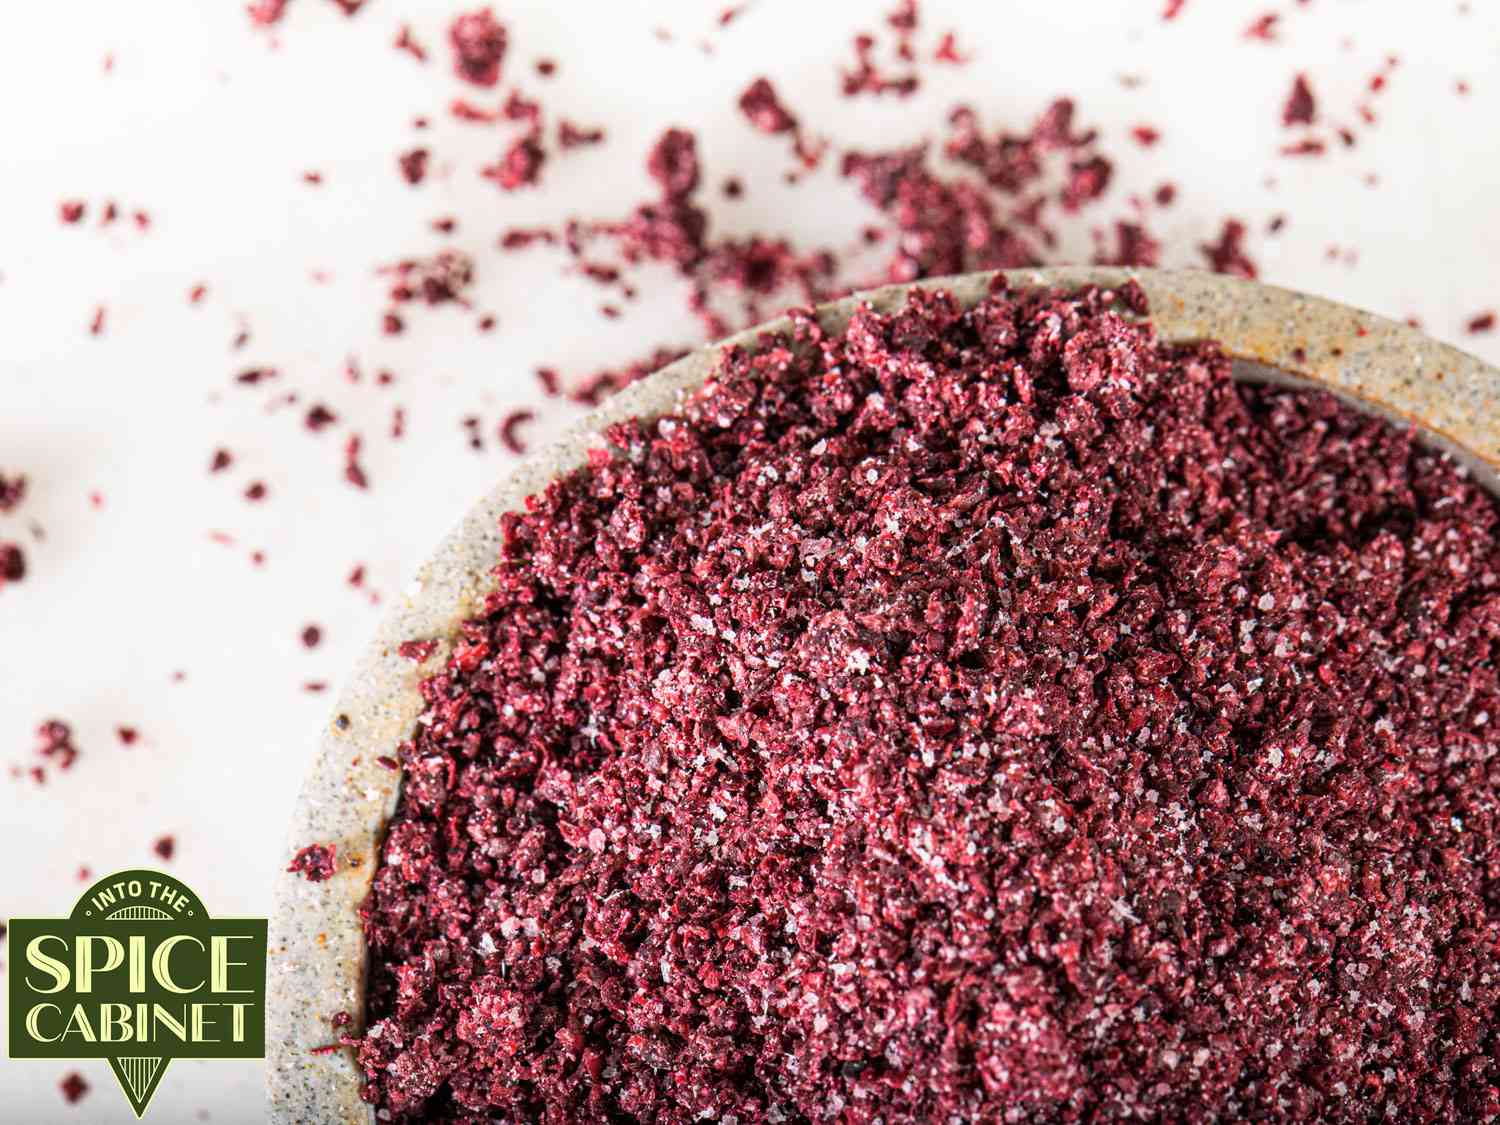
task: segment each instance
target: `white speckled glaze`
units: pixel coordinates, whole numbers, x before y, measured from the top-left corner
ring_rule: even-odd
[[[366,950],[356,914],[376,867],[378,839],[398,800],[399,776],[376,762],[407,737],[420,711],[419,680],[447,659],[446,640],[422,667],[396,655],[405,638],[447,638],[479,608],[499,547],[498,520],[554,478],[581,466],[604,428],[621,419],[667,414],[711,373],[720,345],[701,348],[610,398],[549,448],[527,459],[493,492],[479,501],[423,568],[382,626],[324,728],[295,812],[281,868],[299,847],[315,842],[337,844],[341,869],[329,882],[310,883],[292,874],[279,875],[270,935],[267,1082],[269,1119],[276,1124],[374,1121],[372,1110],[359,1099],[360,1078],[349,1050],[310,1054],[336,1037],[329,1018],[342,1010],[354,1013],[353,1031],[362,1028]],[[1339,304],[1256,283],[1194,271],[1065,268],[1008,272],[1010,284],[1070,287],[1088,283],[1115,287],[1133,276],[1146,292],[1159,333],[1168,340],[1218,339],[1237,360],[1237,377],[1320,385],[1369,410],[1419,427],[1430,440],[1454,453],[1493,491],[1500,480],[1500,371],[1404,326]],[[824,326],[837,331],[862,301],[883,309],[899,306],[910,286],[890,286],[819,307]],[[985,273],[918,283],[925,288],[948,288],[966,306],[985,295],[994,275]],[[745,344],[785,323],[774,321],[730,338]]]

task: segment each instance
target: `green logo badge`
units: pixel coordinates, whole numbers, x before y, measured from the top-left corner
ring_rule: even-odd
[[[172,1058],[251,1059],[263,1057],[267,928],[265,919],[211,919],[197,896],[173,876],[150,870],[128,870],[101,879],[84,893],[67,919],[14,919],[10,921],[9,994],[9,1052],[13,1059],[107,1058],[136,1116],[143,1115]]]

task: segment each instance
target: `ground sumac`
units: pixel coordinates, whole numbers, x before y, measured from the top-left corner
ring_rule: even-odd
[[[368,1029],[358,1048],[369,1097],[397,1121],[634,1121],[1473,1120],[1500,1112],[1494,1011],[1500,1000],[1500,767],[1493,730],[1500,711],[1500,558],[1497,505],[1446,458],[1323,394],[1238,384],[1215,344],[1164,345],[1130,285],[1119,292],[998,291],[968,312],[940,293],[826,336],[804,316],[791,337],[726,351],[713,383],[670,418],[615,427],[612,448],[505,520],[492,592],[423,689],[426,713],[399,754],[405,786],[362,917],[371,948]]]

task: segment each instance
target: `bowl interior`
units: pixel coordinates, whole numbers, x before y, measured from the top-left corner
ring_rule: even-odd
[[[378,861],[378,842],[399,796],[399,774],[379,764],[410,732],[420,711],[419,680],[442,666],[459,623],[480,610],[488,573],[499,551],[498,519],[555,478],[583,464],[604,429],[618,420],[667,414],[712,372],[720,344],[700,349],[612,397],[549,448],[523,462],[499,487],[478,502],[443,543],[384,622],[325,725],[291,823],[282,869],[294,851],[310,843],[336,844],[341,868],[334,878],[316,885],[291,874],[278,873],[269,946],[267,1092],[271,1122],[372,1121],[374,1112],[358,1096],[362,1081],[349,1051],[310,1053],[338,1036],[329,1020],[340,1011],[353,1015],[353,1031],[362,1029],[366,959],[358,913]],[[1483,484],[1500,493],[1500,371],[1402,325],[1328,301],[1244,280],[1190,271],[1068,268],[1009,272],[1010,285],[1116,286],[1133,277],[1147,293],[1157,329],[1166,340],[1219,339],[1235,359],[1236,378],[1323,389],[1401,425],[1415,425],[1421,437],[1453,455]],[[829,330],[839,330],[862,301],[886,310],[901,305],[912,286],[891,286],[818,307],[819,318]],[[921,287],[947,289],[968,306],[991,289],[994,273],[918,282]],[[430,659],[418,666],[396,653],[402,640],[425,637],[439,642]],[[749,346],[763,330],[786,327],[782,319],[729,338]]]

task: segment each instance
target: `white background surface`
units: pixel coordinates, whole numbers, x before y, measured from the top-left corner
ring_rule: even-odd
[[[333,697],[382,610],[344,580],[357,562],[387,598],[510,460],[491,435],[510,407],[537,406],[536,441],[577,409],[541,398],[531,369],[547,363],[578,374],[699,333],[682,315],[682,285],[665,272],[644,275],[642,297],[619,322],[597,316],[603,293],[568,273],[561,254],[500,255],[493,240],[505,226],[622,213],[650,194],[642,154],[669,122],[697,129],[710,185],[740,173],[751,191],[732,207],[712,193],[715,229],[784,231],[807,245],[848,243],[873,216],[831,166],[792,192],[776,182],[790,164],[784,140],[754,134],[733,105],[748,80],[766,73],[810,125],[848,145],[886,146],[936,133],[954,101],[972,100],[988,125],[1023,129],[1053,95],[1072,94],[1119,164],[1110,200],[1064,234],[1070,253],[1089,254],[1088,227],[1128,213],[1127,197],[1174,180],[1179,202],[1152,220],[1169,264],[1194,264],[1227,213],[1244,217],[1265,279],[1422,323],[1434,334],[1500,361],[1500,334],[1465,336],[1468,317],[1499,305],[1500,15],[1491,3],[1256,3],[1189,0],[1177,22],[1160,22],[1162,3],[926,3],[922,43],[955,26],[971,65],[928,69],[925,91],[909,101],[841,100],[835,88],[853,30],[876,26],[888,5],[757,0],[726,30],[716,26],[720,4],[502,3],[512,40],[506,71],[553,114],[609,128],[608,144],[552,161],[540,190],[504,195],[478,176],[512,132],[451,122],[444,107],[465,90],[451,75],[443,32],[458,3],[373,0],[351,21],[325,0],[295,0],[275,33],[254,30],[236,0],[95,1],[20,5],[0,40],[0,468],[29,474],[33,499],[0,532],[26,542],[33,576],[0,592],[0,767],[30,764],[34,725],[54,714],[74,723],[82,759],[42,787],[0,774],[0,915],[64,915],[82,887],[76,872],[155,864],[152,841],[175,835],[173,870],[218,914],[265,915],[299,776]],[[414,308],[401,338],[380,335],[384,263],[439,247],[427,223],[442,213],[460,219],[454,244],[477,258],[476,310]],[[56,1083],[75,1064],[0,1061],[0,1120],[131,1121],[105,1063],[76,1064],[94,1088],[76,1108],[64,1105]],[[175,1062],[147,1120],[245,1122],[262,1120],[259,1064]],[[1296,71],[1307,70],[1328,119],[1352,123],[1366,84],[1392,51],[1401,59],[1354,149],[1307,161],[1281,156],[1280,108]],[[343,437],[351,429],[366,433],[372,489],[362,494],[341,481]],[[435,153],[429,183],[413,190],[395,174],[395,154],[420,141]],[[95,225],[104,199],[151,212],[151,230]],[[318,399],[341,415],[338,430],[315,437],[301,427],[301,409]],[[1282,12],[1279,43],[1247,42],[1242,29],[1263,11]],[[389,46],[405,20],[433,53],[426,67]],[[232,376],[250,365],[281,369],[275,388],[236,388]],[[57,221],[62,198],[86,199],[91,214],[78,228]],[[233,471],[210,478],[206,462],[219,444],[237,453]],[[1154,124],[1164,140],[1147,152],[1126,137],[1133,124]],[[481,415],[488,448],[471,452],[459,423]],[[395,444],[384,435],[395,404],[408,412],[408,437]],[[298,637],[309,621],[324,628],[324,644],[307,652]],[[127,750],[112,733],[120,723],[141,728],[142,740]],[[550,83],[530,69],[544,55],[561,62]],[[256,478],[271,491],[258,506],[239,495]],[[102,338],[85,331],[99,303],[109,310]],[[301,405],[272,413],[266,404],[294,389]],[[342,375],[351,354],[368,374],[358,386]],[[367,381],[382,366],[399,376],[391,389]],[[479,311],[499,316],[494,334],[476,332]],[[1260,233],[1278,212],[1289,222],[1274,240]],[[1328,260],[1329,246],[1357,251],[1357,262]],[[190,308],[185,293],[201,281],[209,296]],[[242,325],[252,336],[242,352],[228,347]],[[435,123],[424,135],[409,126],[423,112]]]

